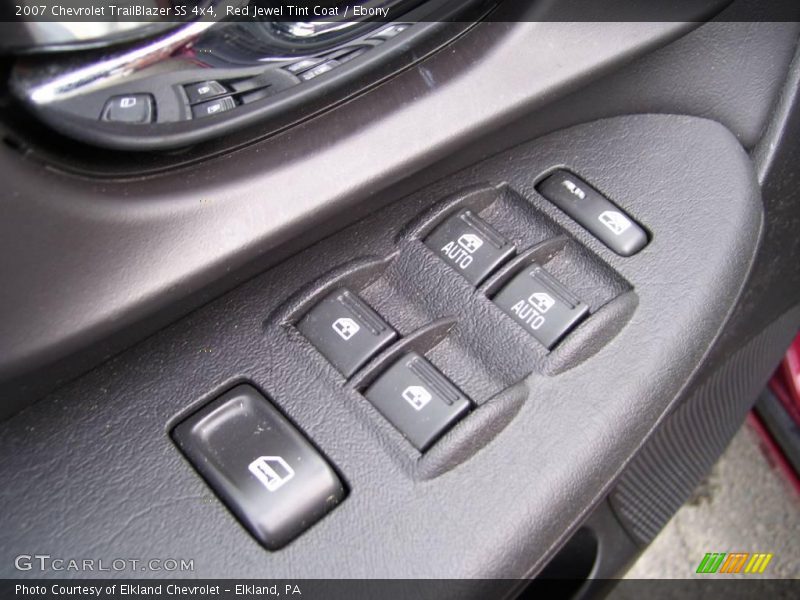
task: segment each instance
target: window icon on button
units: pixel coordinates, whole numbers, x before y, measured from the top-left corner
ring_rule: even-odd
[[[598,220],[617,236],[619,236],[631,227],[631,221],[624,215],[616,211],[605,211],[599,215]]]
[[[545,313],[555,304],[555,300],[548,294],[543,292],[538,292],[533,294],[529,297],[528,302],[541,313]]]
[[[248,465],[248,469],[264,486],[268,491],[273,492],[277,490],[294,477],[295,472],[281,456],[263,456],[254,460]]]
[[[429,391],[421,386],[413,385],[408,387],[403,391],[402,396],[415,410],[420,411],[433,399]]]
[[[478,250],[483,244],[483,240],[479,236],[472,234],[468,233],[459,237],[458,241],[458,245],[465,249],[465,250],[471,254]]]
[[[332,325],[333,330],[344,340],[347,341],[353,337],[360,329],[360,326],[352,319],[344,317],[336,320]]]

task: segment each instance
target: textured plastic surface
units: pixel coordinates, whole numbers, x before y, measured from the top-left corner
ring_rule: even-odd
[[[792,338],[800,318],[800,310],[794,310],[773,323],[734,354],[719,368],[713,371],[697,389],[666,419],[623,474],[610,497],[611,505],[634,540],[643,545],[649,543],[690,495],[711,468],[741,425]]]
[[[446,173],[433,169],[422,179],[408,177],[474,143],[481,135],[567,92],[581,78],[595,78],[602,72],[675,37],[694,25],[678,23],[490,23],[478,26],[452,46],[367,93],[287,132],[200,164],[182,152],[174,156],[186,169],[142,178],[133,175],[111,180],[113,164],[94,170],[102,179],[76,177],[23,158],[9,146],[0,146],[0,178],[9,182],[4,198],[4,217],[0,222],[0,257],[16,257],[1,268],[6,281],[0,301],[0,411],[10,412],[54,384],[80,372],[214,296],[302,248]],[[120,171],[147,170],[151,160],[146,155],[119,159]],[[64,156],[76,155],[74,142],[63,145]],[[483,154],[504,146],[478,144]],[[218,154],[223,148],[211,148],[205,153]]]
[[[313,247],[200,310],[0,426],[0,474],[7,483],[0,492],[5,507],[0,547],[37,546],[47,539],[50,553],[71,555],[88,546],[105,555],[144,555],[157,542],[164,555],[193,555],[199,575],[244,576],[264,569],[281,576],[519,576],[537,568],[603,494],[681,389],[716,334],[745,277],[760,223],[760,205],[750,162],[734,138],[719,124],[691,118],[644,116],[602,121],[556,134],[451,176]],[[165,423],[194,402],[204,402],[243,378],[254,380],[348,478],[349,500],[279,553],[267,554],[219,503],[207,501],[207,488],[175,450],[165,432]],[[299,333],[277,318],[297,289],[312,297],[333,268],[346,277],[346,264],[358,255],[376,257],[355,289],[404,336],[446,317],[454,323],[444,339],[426,351],[428,358],[479,406],[421,458]],[[569,237],[540,250],[551,258],[546,268],[588,304],[593,314],[549,354],[490,301],[430,252],[415,233],[420,214],[432,217],[432,203],[444,198],[440,210],[452,210],[449,193],[484,181],[507,182],[480,214],[491,224],[501,223],[510,240],[523,250],[565,231]],[[653,241],[635,257],[620,259],[533,190],[537,176],[562,163],[595,181],[654,231]],[[628,296],[632,285],[637,302],[609,319],[597,318]],[[439,507],[458,497],[469,499],[452,519],[442,518]],[[488,527],[463,527],[464,522],[486,522],[485,514],[496,515]],[[658,344],[651,343],[653,322],[672,324],[659,330]],[[395,536],[413,526],[428,536]],[[686,281],[714,281],[709,286],[685,286]],[[122,506],[132,520],[120,524]],[[59,496],[40,493],[56,485]],[[13,557],[2,556],[1,565],[13,565]],[[126,460],[133,448],[138,461]]]
[[[267,570],[274,577],[514,577],[536,571],[607,492],[619,473],[679,394],[718,332],[746,276],[760,228],[760,201],[751,163],[734,137],[721,125],[706,120],[669,116],[636,116],[597,122],[554,134],[457,173],[323,241],[211,303],[0,425],[0,498],[5,508],[0,529],[0,570],[12,570],[14,548],[47,546],[52,555],[74,556],[90,548],[97,556],[147,556],[156,544],[163,556],[193,556],[198,576],[247,576]],[[202,404],[245,378],[255,382],[347,478],[350,495],[338,508],[280,552],[267,553],[219,502],[209,501],[208,488],[174,448],[164,427],[193,403]],[[404,336],[420,331],[426,357],[476,403],[476,408],[421,457],[310,343],[285,320],[336,276],[346,278],[353,259],[360,267],[353,288]],[[588,305],[592,314],[549,353],[501,312],[485,294],[492,278],[477,290],[435,256],[418,235],[433,216],[463,201],[451,193],[489,181],[495,198],[480,213],[488,223],[498,226],[522,252],[537,247],[534,257]],[[618,257],[534,191],[536,179],[558,164],[584,174],[654,232],[651,244],[631,258]],[[484,522],[492,514],[492,527],[464,526]],[[440,511],[459,498],[458,511]],[[654,344],[653,323],[661,324]]]
[[[344,497],[344,487],[335,472],[304,437],[251,385],[239,385],[174,427],[173,434],[176,443],[215,491],[257,539],[268,549],[276,550],[289,542],[336,506]]]

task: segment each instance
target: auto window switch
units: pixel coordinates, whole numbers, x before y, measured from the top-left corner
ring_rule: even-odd
[[[515,253],[515,247],[503,238],[501,234],[469,209],[463,209],[446,220],[433,231],[425,240],[425,244],[438,255],[441,259],[473,285],[477,286],[505,261]]]
[[[365,396],[387,420],[419,450],[423,452],[469,411],[471,401],[442,374],[425,359],[413,352],[406,355],[391,366],[366,390]]]
[[[499,291],[493,300],[500,308],[547,348],[550,349],[588,314],[588,306],[579,300],[556,279],[539,265],[535,264],[519,273]]]
[[[345,289],[340,289],[330,294],[313,307],[298,324],[298,329],[317,349],[330,362],[347,378],[354,373],[370,359],[397,337],[397,333],[369,306],[355,294]]]
[[[179,423],[172,432],[173,439],[204,479],[257,540],[268,549],[275,550],[287,544],[335,507],[345,496],[344,486],[334,470],[301,433],[270,403],[252,386],[245,384],[236,387]]]
[[[568,171],[560,170],[555,172],[540,183],[537,187],[538,192],[565,212],[617,254],[627,257],[636,253],[647,244],[648,239],[644,229],[640,226],[628,215],[585,181]]]

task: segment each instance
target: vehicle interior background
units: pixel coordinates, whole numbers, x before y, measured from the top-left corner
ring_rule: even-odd
[[[580,19],[560,2],[500,3],[479,23],[443,23],[444,33],[363,87],[347,87],[332,105],[313,105],[305,118],[253,125],[179,150],[136,152],[102,149],[49,129],[4,89],[2,103],[0,266],[5,282],[0,291],[0,493],[4,508],[0,538],[2,572],[11,577],[19,549],[45,546],[52,555],[192,555],[198,577],[473,578],[574,577],[588,596],[604,591],[598,580],[620,575],[681,506],[733,437],[800,326],[800,201],[796,187],[800,145],[798,15],[775,15],[759,1],[679,3],[668,20],[596,22]],[[251,384],[312,442],[344,484],[340,502],[320,521],[279,550],[267,551],[216,497],[171,437],[177,424],[243,382]],[[370,387],[408,351],[423,356],[469,399],[469,413],[429,448],[414,447],[368,400]],[[397,338],[346,377],[299,332],[299,323],[320,300],[343,287],[356,294],[397,332]],[[588,316],[549,351],[495,303],[510,280],[533,264],[541,266],[586,306]],[[544,197],[540,184],[558,169],[570,170],[613,201],[645,231],[648,244],[630,257],[620,256]],[[517,255],[475,286],[462,278],[424,243],[436,228],[461,209],[470,209],[515,246]],[[482,597],[479,582],[460,590],[461,597]]]

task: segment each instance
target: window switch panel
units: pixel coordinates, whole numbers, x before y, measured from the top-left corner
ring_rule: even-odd
[[[526,270],[522,271],[506,284],[494,298],[494,302],[506,313],[547,348],[550,349],[588,314],[588,306],[582,302],[539,265],[534,264]]]
[[[558,170],[536,186],[539,193],[557,206],[590,232],[612,250],[622,256],[628,257],[642,249],[647,243],[648,239],[644,230],[617,206],[586,182],[568,171]]]
[[[300,332],[346,377],[350,377],[371,358],[388,345],[397,337],[397,333],[370,307],[358,296],[345,289],[340,289],[327,296],[311,309],[298,325]]]
[[[468,209],[463,209],[446,220],[429,235],[425,242],[437,255],[472,284],[477,286],[505,261],[515,253],[515,247],[507,241],[492,227]]]
[[[259,542],[272,551],[282,547],[324,516],[345,497],[345,489],[335,471],[296,428],[252,386],[244,384],[236,387],[178,424],[173,431],[173,439],[208,483]]]
[[[425,359],[416,353],[409,353],[395,363],[386,371],[367,389],[365,396],[417,449],[423,452],[469,410],[471,404],[468,398],[443,375]]]

